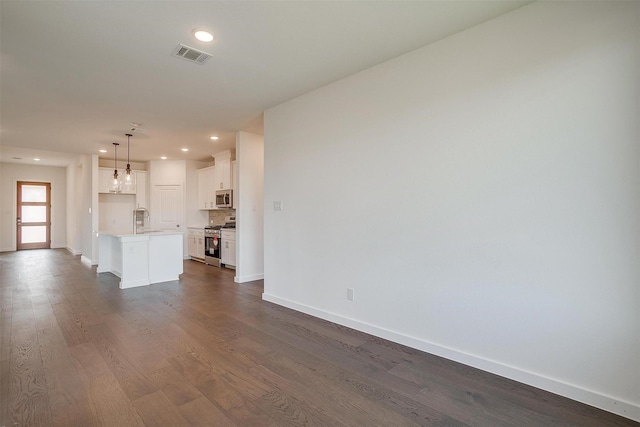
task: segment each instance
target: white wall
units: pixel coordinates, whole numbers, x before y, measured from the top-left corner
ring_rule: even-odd
[[[15,251],[17,246],[16,237],[17,195],[17,181],[26,181],[46,182],[51,183],[51,248],[66,248],[66,226],[67,193],[66,184],[67,178],[65,168],[61,167],[38,166],[10,163],[0,163],[0,181],[1,185],[0,206],[1,215],[0,224],[0,251]]]
[[[640,420],[640,198],[640,26],[640,2],[538,2],[268,110],[265,116],[265,299],[503,375],[636,419]],[[271,203],[281,200],[285,210],[275,213]],[[347,288],[354,288],[354,301],[346,301]]]
[[[82,190],[83,165],[78,159],[66,168],[67,186],[67,200],[66,215],[67,235],[66,239],[67,245],[67,249],[74,255],[82,255],[82,228],[77,226],[81,222],[79,220],[82,216],[83,191]]]
[[[67,232],[66,238],[67,242],[67,248],[73,255],[82,255],[82,261],[90,265],[97,265],[98,259],[98,241],[97,234],[99,225],[98,174],[98,155],[79,155],[71,164],[66,167],[67,186],[66,190],[67,196],[66,216]]]
[[[209,211],[198,209],[198,177],[197,170],[207,167],[209,163],[194,161],[186,161],[186,186],[187,190],[186,195],[186,214],[185,221],[187,226],[204,227],[209,223]]]
[[[99,205],[99,231],[119,231],[133,233],[134,229],[133,222],[133,212],[136,207],[136,196],[132,194],[112,194],[102,193],[98,195]]]
[[[165,184],[184,184],[186,180],[186,161],[182,160],[160,160],[149,162],[150,180],[151,186]]]
[[[80,155],[77,160],[81,166],[81,178],[77,191],[81,192],[81,208],[78,215],[82,229],[81,234],[82,247],[81,251],[82,257],[82,261],[90,265],[98,265],[98,239],[97,234],[99,230],[98,170],[98,155]]]
[[[237,132],[236,137],[236,163],[238,182],[236,187],[238,194],[238,206],[236,206],[236,218],[238,226],[236,233],[236,274],[234,280],[238,283],[262,279],[264,275],[264,209],[263,187],[264,177],[264,136],[245,132]]]

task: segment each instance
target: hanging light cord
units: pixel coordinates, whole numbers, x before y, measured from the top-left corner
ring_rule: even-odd
[[[114,143],[114,151],[115,149],[114,158],[114,179],[116,179],[118,178],[117,165],[117,146],[119,145],[118,143]]]
[[[130,155],[129,157],[130,151],[130,136],[131,138],[132,134],[126,134],[127,138],[127,150],[128,148],[127,155],[127,159],[126,174],[129,175],[131,174],[130,161]]]

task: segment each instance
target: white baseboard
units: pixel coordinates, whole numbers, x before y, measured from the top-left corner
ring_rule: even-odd
[[[69,247],[64,248],[71,253],[71,254],[75,256],[82,255],[82,253],[81,251],[77,251]]]
[[[75,256],[83,254],[79,251],[76,251],[64,245],[56,245],[52,243],[50,247],[52,249],[65,249],[67,250]],[[0,248],[0,252],[15,252],[17,248]]]
[[[83,255],[81,257],[81,261],[85,264],[91,266],[96,265],[98,264],[96,260],[95,264],[94,261],[91,259]]]
[[[237,283],[243,283],[251,281],[259,280],[264,279],[264,274],[254,274],[256,275],[238,276],[234,276],[234,282]]]
[[[445,347],[392,331],[373,325],[332,313],[323,311],[312,307],[265,293],[262,294],[263,300],[348,327],[413,348],[451,360],[541,389],[590,405],[635,421],[640,421],[640,405],[624,401],[570,384],[517,368]]]
[[[150,285],[150,283],[148,279],[143,279],[141,280],[130,280],[126,282],[122,281],[119,282],[119,288],[122,289],[126,289],[135,287],[146,286]]]

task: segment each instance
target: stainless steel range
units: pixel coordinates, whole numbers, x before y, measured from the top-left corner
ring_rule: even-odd
[[[215,266],[220,267],[221,261],[221,234],[220,232],[221,226],[208,226],[204,228],[205,244],[205,263],[211,265]]]

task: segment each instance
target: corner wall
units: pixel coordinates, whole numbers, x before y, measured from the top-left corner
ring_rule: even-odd
[[[640,78],[640,2],[538,2],[270,109],[265,114],[265,288],[264,299],[471,365],[635,419],[640,420],[640,183]],[[283,211],[272,210],[274,200],[283,202]],[[347,301],[347,288],[354,289],[354,301]]]
[[[66,168],[67,186],[66,190],[67,194],[66,221],[67,227],[66,248],[74,255],[82,255],[82,228],[76,225],[80,223],[77,219],[81,218],[83,197],[82,184],[83,164],[77,159]]]
[[[263,238],[264,228],[263,212],[264,200],[263,192],[264,174],[264,136],[239,131],[236,136],[236,159],[238,182],[237,186],[238,196],[238,205],[236,209],[236,215],[238,226],[236,233],[236,256],[237,260],[235,282],[240,283],[256,280],[264,278],[264,242]]]
[[[82,244],[81,253],[81,261],[89,265],[98,265],[98,246],[99,216],[98,185],[98,155],[80,155],[77,160],[81,166],[78,174],[80,181],[76,189],[81,195],[79,204],[81,207],[77,215],[81,228],[81,240]]]

